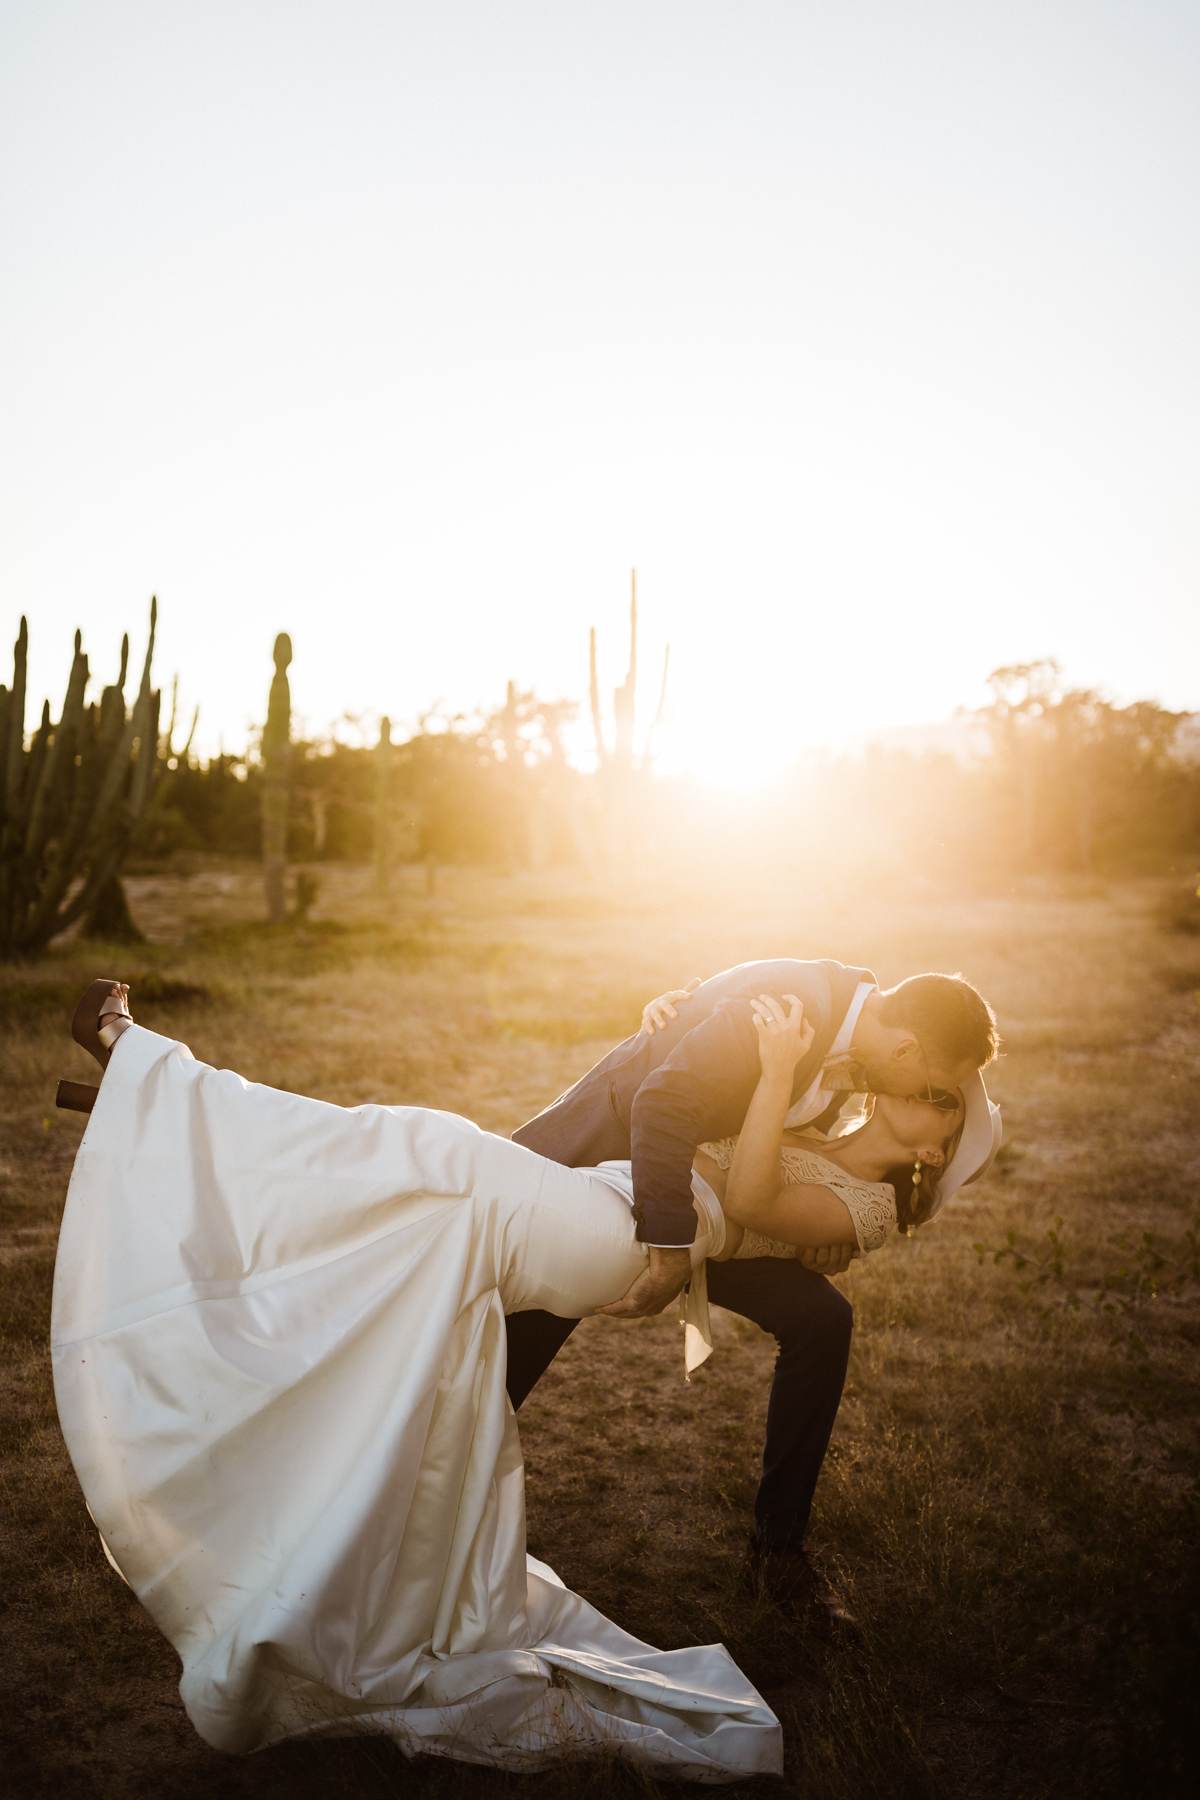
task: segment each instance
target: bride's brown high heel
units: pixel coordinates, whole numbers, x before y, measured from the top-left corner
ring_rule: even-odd
[[[127,985],[110,978],[99,978],[91,982],[75,1008],[71,1024],[71,1034],[76,1042],[106,1068],[117,1038],[133,1022],[126,1005]],[[58,1085],[55,1102],[59,1108],[90,1113],[98,1093],[98,1087],[63,1079]]]
[[[98,1062],[103,1070],[107,1067],[116,1039],[132,1020],[125,1003],[128,986],[112,978],[97,978],[91,982],[76,1006],[71,1025],[73,1039]],[[113,1022],[108,1024],[104,1022],[106,1018]]]
[[[57,1084],[55,1102],[57,1108],[63,1110],[72,1110],[86,1114],[90,1114],[98,1095],[98,1087],[61,1078]]]

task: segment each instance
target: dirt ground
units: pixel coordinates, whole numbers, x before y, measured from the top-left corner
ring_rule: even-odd
[[[56,1428],[46,1335],[56,1232],[81,1120],[53,1109],[54,1079],[90,1068],[65,1034],[72,999],[94,972],[124,975],[142,1021],[250,1077],[335,1100],[437,1104],[507,1133],[634,1027],[645,999],[665,986],[754,956],[828,955],[869,964],[885,982],[922,968],[962,969],[996,1005],[1007,1051],[990,1084],[1004,1110],[1008,1142],[994,1171],[928,1228],[856,1264],[839,1282],[857,1310],[849,1383],[818,1495],[810,1546],[843,1586],[865,1629],[860,1650],[826,1651],[741,1588],[738,1568],[756,1483],[773,1343],[736,1316],[716,1312],[716,1355],[685,1387],[675,1320],[585,1321],[521,1414],[532,1550],[623,1626],[663,1646],[722,1640],[770,1697],[786,1727],[786,1778],[730,1790],[826,1797],[1167,1795],[1191,1790],[1185,1758],[1197,1671],[1197,1285],[1192,1275],[1200,1197],[1200,937],[1163,929],[1162,884],[1023,885],[968,897],[786,880],[599,884],[576,875],[503,878],[451,870],[431,899],[414,869],[382,905],[365,870],[320,869],[321,900],[308,923],[266,929],[255,870],[233,867],[134,880],[133,906],[150,939],[133,950],[67,943],[39,964],[0,970],[0,1248],[2,1579],[0,1755],[6,1790],[24,1796],[221,1796],[597,1794],[652,1791],[638,1778],[591,1767],[525,1779],[402,1757],[385,1741],[339,1740],[225,1760],[198,1740],[180,1706],[176,1656],[105,1563]]]

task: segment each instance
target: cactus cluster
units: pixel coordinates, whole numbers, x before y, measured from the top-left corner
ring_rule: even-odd
[[[150,674],[157,618],[156,600],[151,602],[149,639],[139,687],[130,712],[123,696],[129,656],[128,637],[123,638],[119,678],[91,705],[84,700],[90,672],[78,631],[61,717],[52,724],[48,700],[28,744],[25,735],[28,629],[23,617],[15,647],[12,687],[0,686],[0,959],[33,954],[89,912],[98,895],[117,874],[154,787],[158,766],[159,692],[150,687]]]

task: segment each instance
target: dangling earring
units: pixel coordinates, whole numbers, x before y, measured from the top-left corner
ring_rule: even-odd
[[[923,1178],[923,1165],[919,1157],[915,1163],[912,1175],[912,1193],[910,1203],[914,1213],[919,1200],[919,1191]],[[911,1216],[905,1227],[905,1236],[911,1238],[915,1233],[915,1226]]]

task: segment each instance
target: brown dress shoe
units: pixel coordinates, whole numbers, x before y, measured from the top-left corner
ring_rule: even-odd
[[[746,1581],[754,1593],[774,1605],[782,1614],[829,1642],[856,1642],[861,1635],[857,1620],[827,1578],[816,1568],[803,1548],[785,1551],[768,1549],[761,1544],[755,1534],[749,1540],[745,1570]]]

